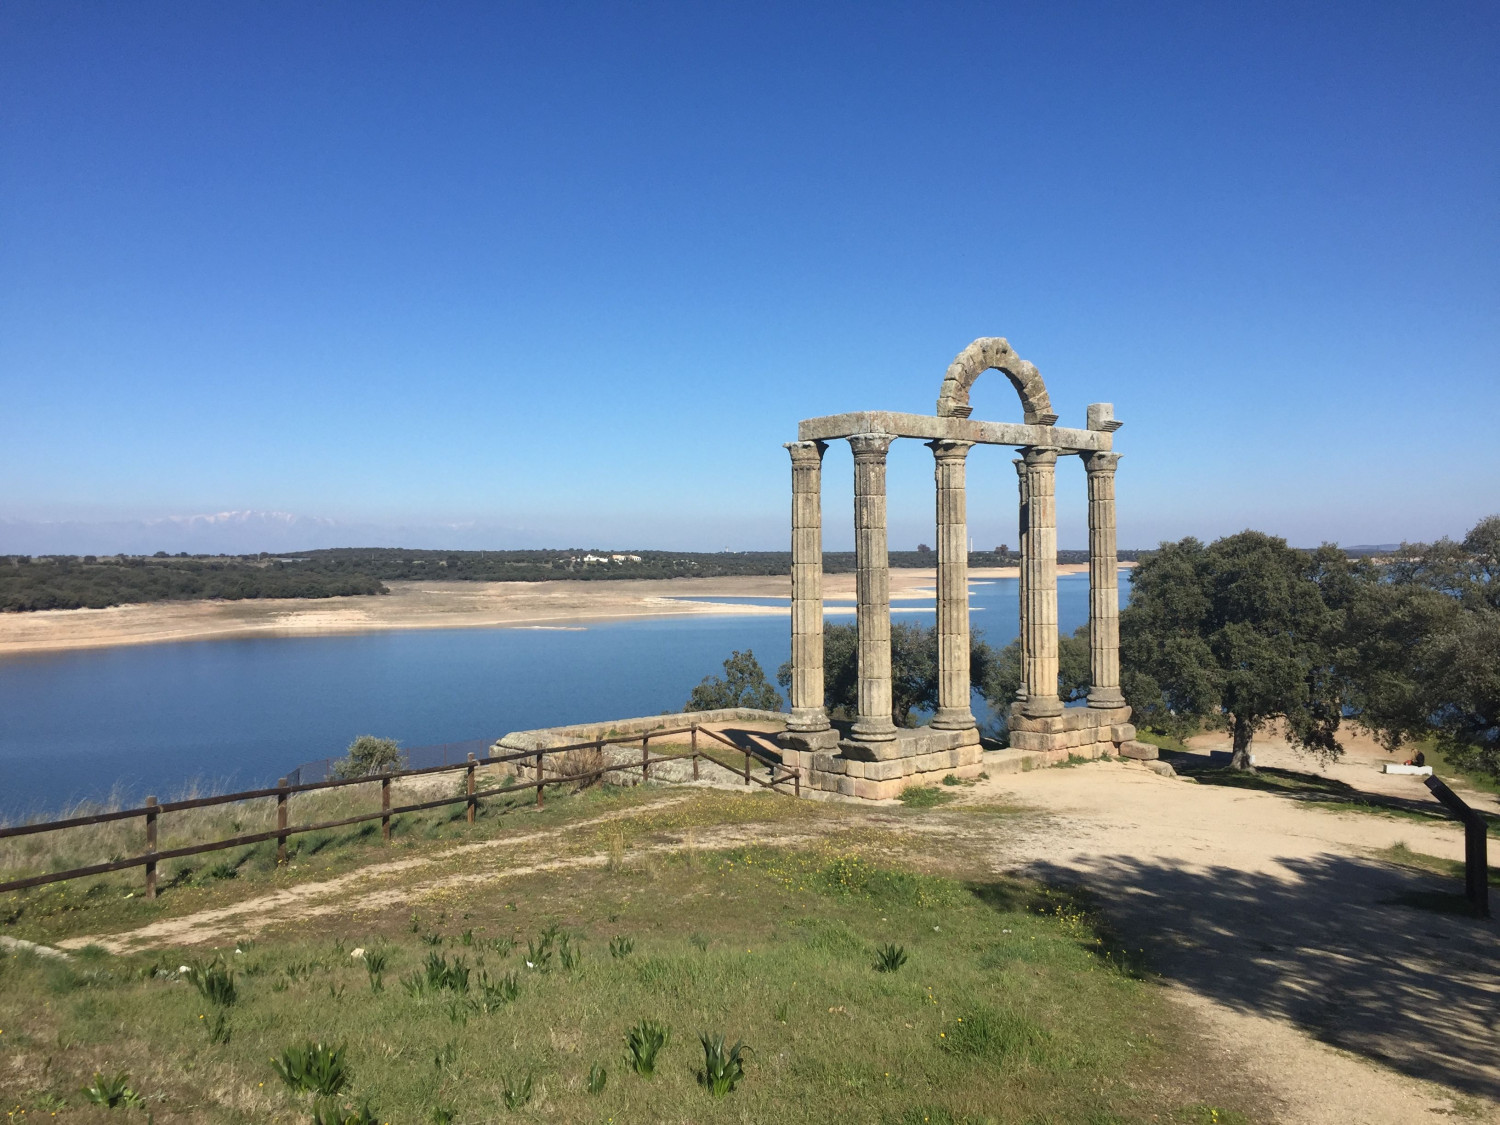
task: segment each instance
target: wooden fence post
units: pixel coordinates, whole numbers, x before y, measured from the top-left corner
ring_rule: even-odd
[[[285,830],[288,826],[288,802],[289,794],[286,792],[289,780],[285,777],[278,779],[277,786],[281,791],[276,795],[277,807],[277,827],[280,834],[277,837],[277,866],[283,866],[287,862]]]
[[[538,751],[535,757],[535,764],[537,780],[536,793],[536,808],[542,808],[544,804],[543,790],[544,786],[543,763],[543,756],[542,752]]]
[[[467,757],[468,763],[466,770],[466,790],[467,798],[466,819],[468,824],[472,825],[475,821],[477,807],[476,786],[476,761],[475,756],[471,751]]]
[[[692,774],[694,781],[699,780],[698,724],[694,723],[691,730]]]
[[[794,796],[800,797],[800,766],[794,776]]]
[[[158,799],[154,796],[146,796],[145,803],[147,808],[146,819],[146,852],[153,855],[157,850],[157,811]],[[157,865],[154,857],[145,864],[145,898],[154,899],[157,895]]]
[[[648,747],[650,734],[643,735],[642,742],[642,784],[649,780],[649,752]]]
[[[382,819],[382,837],[388,843],[391,838],[391,819],[390,815],[391,801],[391,780],[389,775],[381,778]]]
[[[751,756],[749,750],[744,751],[745,760],[744,773],[745,785],[748,787],[751,783]]]

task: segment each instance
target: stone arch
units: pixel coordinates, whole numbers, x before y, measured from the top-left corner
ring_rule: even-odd
[[[967,418],[970,414],[969,391],[979,375],[990,369],[1002,370],[1015,388],[1023,404],[1025,424],[1050,426],[1056,423],[1057,415],[1051,410],[1050,399],[1044,382],[1035,366],[1016,355],[1005,338],[980,338],[968,345],[949,366],[941,387],[937,405],[938,416]]]

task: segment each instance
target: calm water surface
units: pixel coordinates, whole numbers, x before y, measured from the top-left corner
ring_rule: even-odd
[[[0,659],[0,817],[55,809],[115,792],[128,801],[152,792],[167,799],[193,780],[222,791],[270,783],[299,763],[340,754],[355,734],[375,733],[411,746],[497,737],[511,730],[638,716],[679,709],[696,683],[719,668],[731,649],[752,649],[770,677],[789,654],[788,618],[768,615],[655,619],[568,629],[462,629],[172,643]],[[1016,637],[1017,582],[999,579],[972,583],[973,624],[997,648]],[[1060,622],[1069,631],[1087,621],[1087,576],[1067,575],[1059,578]],[[895,602],[896,620],[933,622],[932,602]],[[786,606],[785,599],[735,598],[741,604]],[[831,607],[842,620],[853,607]],[[1121,572],[1122,601],[1128,573]]]

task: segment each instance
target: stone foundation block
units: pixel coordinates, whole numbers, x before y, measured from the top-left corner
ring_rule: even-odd
[[[1113,743],[1121,743],[1135,740],[1137,732],[1133,724],[1122,723],[1110,726],[1108,737]]]
[[[1122,757],[1143,761],[1156,761],[1160,755],[1157,746],[1137,741],[1128,741],[1121,744],[1119,752]]]
[[[898,797],[905,785],[904,779],[898,778],[893,780],[878,781],[867,779],[857,779],[854,784],[854,796],[865,799],[878,800]]]

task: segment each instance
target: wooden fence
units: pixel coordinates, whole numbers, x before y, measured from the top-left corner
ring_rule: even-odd
[[[719,732],[695,723],[685,727],[604,738],[562,746],[481,757],[469,753],[467,762],[292,785],[283,777],[275,787],[165,803],[149,795],[141,807],[59,820],[0,828],[0,840],[136,818],[145,819],[144,852],[133,857],[0,883],[0,893],[144,866],[146,898],[156,898],[159,862],[276,839],[278,865],[286,862],[286,840],[291,835],[331,829],[381,819],[383,839],[390,840],[392,816],[464,802],[467,822],[473,824],[483,794],[476,790],[476,769],[482,766],[516,764],[515,782],[499,792],[507,795],[534,788],[536,807],[543,807],[545,787],[585,783],[613,773],[640,768],[643,782],[650,779],[652,767],[668,761],[691,760],[693,780],[699,780],[699,760],[706,759],[723,768],[733,769],[706,752],[701,740],[720,744],[744,759],[742,774],[747,787],[753,784],[775,791],[789,782],[799,797],[801,774],[756,746],[741,746]],[[162,814],[256,799],[275,799],[277,812],[277,828],[158,852],[157,848],[158,819]],[[288,798],[293,794],[378,782],[381,788],[380,810],[323,822],[296,825],[288,823]],[[391,806],[391,782],[398,779],[460,771],[467,775],[464,794]],[[641,742],[640,762],[619,762],[588,771],[547,773],[546,758],[576,751],[594,750],[602,754],[606,746]],[[690,750],[651,756],[650,741],[689,733]],[[752,759],[770,768],[766,781],[752,774]],[[521,769],[535,769],[535,780],[525,781],[520,776]]]

